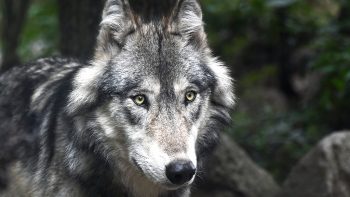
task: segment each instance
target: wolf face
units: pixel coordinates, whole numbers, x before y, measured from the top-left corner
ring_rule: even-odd
[[[69,96],[69,102],[67,108],[68,113],[77,120],[75,126],[79,132],[84,133],[90,132],[100,141],[106,142],[99,149],[109,162],[114,164],[121,174],[126,176],[124,182],[135,182],[132,177],[143,177],[145,182],[156,185],[166,190],[176,189],[190,184],[194,179],[200,158],[212,147],[217,137],[217,131],[223,123],[227,123],[230,118],[228,111],[234,103],[231,79],[226,68],[210,54],[203,29],[202,16],[198,3],[194,0],[175,1],[167,7],[152,8],[155,10],[140,9],[142,2],[135,5],[130,2],[119,0],[108,0],[105,7],[95,57],[91,65],[78,71],[73,84],[73,89]],[[89,129],[90,121],[99,129]]]

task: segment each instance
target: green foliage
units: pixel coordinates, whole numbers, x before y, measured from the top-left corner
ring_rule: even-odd
[[[319,117],[316,110],[305,107],[303,108],[281,110],[265,101],[260,103],[255,107],[256,111],[248,111],[242,110],[239,106],[237,110],[233,115],[233,127],[227,130],[234,138],[237,142],[243,146],[254,160],[273,174],[278,182],[283,182],[293,166],[298,162],[300,158],[324,136],[329,133],[327,125],[318,120]]]
[[[58,41],[59,36],[58,23],[58,9],[55,0],[35,0],[31,5],[23,32],[22,32],[20,48],[19,49],[19,53],[22,59],[22,60],[26,61],[43,56],[51,55],[57,51]]]
[[[294,112],[282,113],[276,113],[268,109],[266,105],[264,107],[264,115],[257,118],[253,118],[248,114],[240,112],[234,114],[234,122],[235,124],[234,129],[231,130],[233,135],[238,142],[244,146],[253,159],[272,173],[278,181],[283,181],[289,170],[305,153],[310,147],[310,143],[316,143],[308,135],[313,130],[309,131],[305,130],[305,128],[297,125],[303,122],[303,118],[302,114]]]
[[[331,127],[338,129],[343,129],[343,127],[349,126],[350,96],[350,38],[346,35],[342,35],[339,31],[343,28],[339,27],[335,31],[322,36],[317,44],[315,44],[315,48],[319,49],[319,54],[313,63],[313,69],[318,71],[323,75],[321,83],[321,88],[317,96],[316,105],[315,103],[316,110],[324,115],[320,117],[322,121],[327,121]]]

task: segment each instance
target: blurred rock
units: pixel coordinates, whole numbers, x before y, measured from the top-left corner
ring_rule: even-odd
[[[340,132],[331,135],[325,138],[302,159],[297,166],[295,166],[284,184],[282,191],[277,197],[350,197],[350,132]]]
[[[279,187],[270,175],[264,170],[255,164],[239,146],[234,142],[226,134],[222,134],[222,138],[220,144],[212,156],[208,160],[205,167],[193,189],[192,194],[193,197],[272,197],[279,191]]]

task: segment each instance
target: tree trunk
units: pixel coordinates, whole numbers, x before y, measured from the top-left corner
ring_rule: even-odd
[[[59,8],[60,42],[59,46],[61,54],[65,56],[77,58],[83,60],[88,60],[93,54],[96,41],[96,37],[98,33],[99,25],[101,18],[102,11],[105,0],[57,0]]]
[[[288,30],[287,31],[286,22],[287,17],[286,15],[287,11],[286,8],[279,8],[277,11],[278,21],[278,25],[280,29],[279,42],[279,48],[278,46],[276,57],[277,55],[277,61],[279,66],[278,71],[280,90],[285,94],[287,99],[293,100],[297,99],[298,95],[294,88],[292,84],[292,75],[295,70],[292,67],[290,56],[294,50],[289,41],[291,37]]]
[[[1,0],[1,11],[2,19],[1,38],[3,45],[3,59],[2,64],[0,68],[0,72],[4,72],[10,68],[14,65],[20,62],[17,52],[17,48],[19,44],[20,38],[20,34],[23,27],[28,9],[30,4],[30,0]]]
[[[350,2],[346,1],[344,1],[339,12],[339,14],[337,18],[337,22],[341,25],[340,26],[339,32],[344,35],[350,35],[350,25],[347,21],[349,20],[350,16]]]

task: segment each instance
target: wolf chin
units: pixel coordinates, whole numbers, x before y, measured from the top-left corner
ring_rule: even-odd
[[[0,192],[0,196],[170,196],[189,196],[191,184],[200,170],[203,158],[214,147],[218,137],[218,131],[230,121],[229,111],[234,103],[234,96],[232,92],[232,82],[227,68],[212,55],[207,43],[202,20],[202,12],[196,0],[158,1],[153,7],[142,1],[108,0],[104,9],[95,54],[88,65],[71,59],[57,58],[47,58],[22,66],[15,67],[0,76],[0,122],[1,150],[13,151],[0,154],[0,167],[7,176],[7,184]]]

